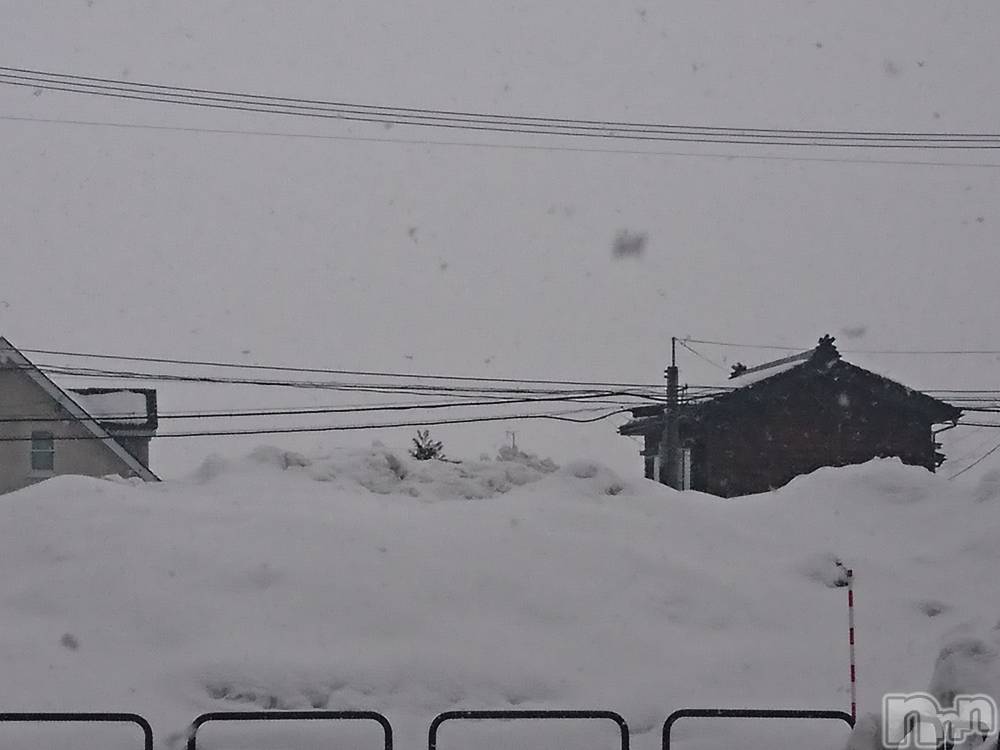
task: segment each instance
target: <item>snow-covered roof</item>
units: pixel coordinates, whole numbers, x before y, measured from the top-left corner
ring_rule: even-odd
[[[150,421],[151,415],[146,391],[138,390],[82,389],[73,391],[75,400],[93,417],[103,422],[117,422],[132,425],[143,425]]]
[[[682,402],[682,408],[690,410],[707,410],[722,404],[730,404],[747,392],[754,393],[771,385],[758,385],[798,368],[809,367],[823,371],[836,370],[839,374],[861,379],[871,387],[878,387],[883,396],[891,393],[901,398],[908,408],[919,408],[941,423],[957,419],[961,411],[954,406],[907,387],[885,376],[843,361],[835,347],[833,337],[825,336],[819,342],[816,348],[750,368],[741,368],[739,375],[730,378],[714,392],[710,391]],[[660,429],[663,421],[663,404],[636,407],[630,410],[634,418],[619,428],[619,433],[625,435],[642,434],[651,428]]]
[[[787,371],[802,364],[810,359],[813,355],[815,350],[810,350],[747,369],[741,374],[726,381],[725,387],[732,388],[741,388]]]

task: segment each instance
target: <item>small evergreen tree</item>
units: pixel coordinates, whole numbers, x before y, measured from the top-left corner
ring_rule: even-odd
[[[433,459],[442,460],[445,458],[442,441],[433,441],[429,435],[429,430],[417,430],[417,436],[413,439],[414,447],[409,452],[412,457],[417,460],[429,460]]]

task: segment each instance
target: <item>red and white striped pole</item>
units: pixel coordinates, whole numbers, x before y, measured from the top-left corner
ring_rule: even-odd
[[[846,572],[847,582],[848,602],[849,645],[850,657],[850,690],[851,712],[852,720],[856,721],[857,717],[857,698],[856,675],[855,642],[854,605],[853,582],[853,570],[847,567]]]

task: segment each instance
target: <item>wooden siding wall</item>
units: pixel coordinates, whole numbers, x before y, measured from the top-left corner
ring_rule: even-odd
[[[701,489],[725,497],[763,492],[783,485],[795,477],[825,466],[837,466],[861,463],[876,457],[898,456],[903,462],[934,469],[931,424],[908,412],[876,401],[869,391],[851,385],[814,379],[803,381],[802,388],[786,391],[781,398],[741,399],[730,407],[717,407],[703,427],[699,470]]]
[[[37,416],[40,420],[28,422],[11,421],[0,424],[0,437],[17,439],[0,442],[0,493],[21,488],[55,475],[76,474],[99,477],[109,475],[133,476],[131,470],[99,440],[92,439],[91,433],[73,419],[39,386],[24,373],[16,369],[0,367],[0,416],[11,418]],[[33,431],[48,431],[55,436],[54,470],[50,472],[36,472],[31,469],[31,436]]]

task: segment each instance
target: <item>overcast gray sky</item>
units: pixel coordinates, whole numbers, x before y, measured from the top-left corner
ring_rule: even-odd
[[[637,146],[533,136],[493,136],[178,108],[0,86],[0,116],[419,141],[411,143],[214,134],[0,120],[3,154],[0,332],[20,346],[370,369],[406,369],[474,375],[659,381],[672,335],[761,343],[811,344],[823,333],[864,326],[865,334],[842,348],[996,348],[1000,167],[863,164],[864,159],[1000,164],[997,152],[898,152],[654,144],[646,155],[502,147],[498,145],[614,150]],[[540,3],[439,0],[424,3],[294,2],[138,2],[0,1],[0,65],[199,87],[401,106],[702,125],[836,129],[998,132],[1000,106],[997,46],[1000,6],[994,3],[888,2],[623,3],[552,0]],[[602,456],[622,473],[639,476],[637,445],[614,435],[614,421],[579,427],[528,424],[517,427],[524,447],[557,457]],[[916,387],[1000,387],[997,358],[851,357]],[[279,402],[276,395],[162,386],[161,410]],[[440,430],[452,455],[476,455],[501,443],[508,424]],[[235,451],[232,443],[199,441],[155,448],[154,467],[168,474],[186,471],[208,450]],[[649,236],[641,257],[615,258],[613,239],[623,229]],[[682,381],[715,383],[724,374],[692,356],[682,357]],[[701,348],[723,364],[766,360],[776,353]],[[377,437],[373,435],[270,440],[309,449]],[[409,430],[381,438],[405,448]]]

